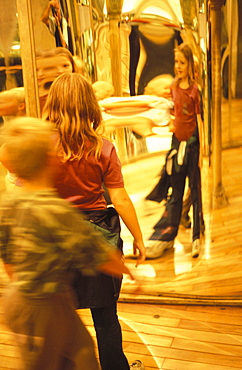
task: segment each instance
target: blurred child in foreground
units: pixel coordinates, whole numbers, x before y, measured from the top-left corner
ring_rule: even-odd
[[[24,87],[17,87],[11,89],[0,92],[0,117],[4,117],[3,118],[4,121],[12,119],[14,117],[25,116],[26,114],[25,94]]]
[[[6,193],[2,201],[0,213],[0,249],[7,273],[10,277],[10,286],[4,300],[6,319],[9,326],[14,333],[19,344],[25,370],[66,370],[70,369],[91,370],[99,369],[94,350],[92,339],[75,310],[74,296],[70,287],[72,272],[78,269],[85,275],[96,275],[98,270],[119,277],[124,273],[130,273],[112,247],[95,227],[85,220],[64,200],[59,197],[52,186],[52,178],[56,161],[56,155],[51,149],[51,140],[52,124],[33,118],[18,118],[10,122],[2,131],[2,139],[4,143],[0,149],[0,160],[10,172],[15,173],[21,180],[22,186],[13,192]]]

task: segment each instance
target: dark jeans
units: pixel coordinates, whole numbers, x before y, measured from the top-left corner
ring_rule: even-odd
[[[100,361],[102,370],[130,370],[128,362],[124,354],[122,346],[122,336],[120,324],[118,320],[117,311],[117,305],[118,304],[114,303],[108,306],[99,308],[91,308],[91,311],[97,338]]]
[[[149,239],[154,240],[169,241],[173,240],[177,235],[181,217],[183,199],[186,177],[189,179],[189,186],[191,190],[191,198],[193,209],[193,240],[199,239],[200,235],[201,202],[201,185],[200,170],[198,166],[199,146],[197,142],[194,142],[187,150],[186,163],[180,167],[177,172],[174,165],[170,178],[170,185],[172,189],[172,192],[168,201],[167,200],[166,208],[161,218],[154,227],[154,231]],[[173,160],[176,160],[175,156]]]

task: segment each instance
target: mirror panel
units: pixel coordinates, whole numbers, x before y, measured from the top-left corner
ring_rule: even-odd
[[[173,75],[173,51],[176,45],[182,41],[189,41],[200,64],[200,83],[203,90],[206,134],[205,153],[209,161],[211,136],[210,123],[211,75],[210,68],[208,35],[209,23],[207,17],[206,1],[179,1],[145,0],[129,1],[125,0],[118,20],[113,23],[120,36],[120,73],[117,77],[118,82],[121,81],[121,96],[126,97],[144,94],[144,90],[148,82],[158,75],[166,73]],[[61,6],[69,27],[69,36],[73,53],[84,62],[84,73],[92,82],[99,81],[113,82],[112,56],[118,51],[110,43],[110,31],[113,14],[108,13],[105,1],[100,0],[84,1],[60,0]],[[163,205],[146,203],[146,208],[141,209],[145,197],[154,184],[166,151],[170,146],[171,133],[165,131],[153,138],[143,137],[128,127],[112,132],[110,137],[117,145],[123,164],[129,163],[129,167],[124,165],[124,173],[129,191],[138,211],[142,212],[142,226],[146,237],[149,233],[149,228],[161,214]],[[242,75],[240,68],[240,29],[241,5],[232,8],[232,2],[228,2],[224,10],[227,30],[228,34],[222,56],[224,97],[223,106],[223,146],[228,147],[242,142],[241,133],[233,111],[240,106],[241,91],[239,82]],[[15,1],[11,0],[13,7],[8,6],[0,12],[0,72],[1,90],[9,89],[23,84],[22,75],[22,61]],[[140,269],[146,269],[149,294],[157,295],[161,288],[169,296],[178,278],[191,281],[195,278],[193,269],[199,261],[190,258],[187,233],[183,232],[179,236],[176,254],[167,254],[164,265],[164,272],[156,275],[156,268],[161,261],[151,261]],[[41,19],[48,2],[47,0],[24,0],[31,5],[31,21],[33,28],[35,51],[51,49],[56,46],[56,40]],[[133,181],[130,173],[135,170],[136,163],[140,163],[139,182]],[[183,295],[189,292],[189,285],[184,284],[178,294]],[[205,244],[206,253],[209,254],[209,239]],[[14,15],[5,11],[10,8],[15,10]],[[124,230],[124,237],[129,244],[129,237]],[[28,13],[20,15],[29,20]],[[155,275],[160,279],[156,287]],[[153,165],[149,163],[149,158],[154,158]],[[5,44],[12,45],[7,51]],[[6,30],[12,30],[6,36]],[[19,5],[22,0],[16,0]],[[26,102],[31,106],[31,100]],[[239,22],[231,22],[232,19]],[[200,294],[205,296],[206,292]]]

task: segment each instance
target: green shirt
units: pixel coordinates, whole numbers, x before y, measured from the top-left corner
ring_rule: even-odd
[[[108,260],[108,252],[115,248],[109,244],[90,222],[83,220],[81,213],[76,211],[64,200],[60,198],[54,190],[41,190],[43,191],[6,193],[2,199],[0,214],[0,245],[1,257],[6,264],[12,264],[14,275],[12,284],[25,294],[34,298],[42,297],[46,295],[65,291],[69,287],[71,272],[75,269],[79,269],[84,275],[93,275],[97,273],[96,268]]]

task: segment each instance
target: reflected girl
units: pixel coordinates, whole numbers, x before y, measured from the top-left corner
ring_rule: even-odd
[[[75,63],[74,59],[70,51],[65,48],[61,47],[57,47],[50,50],[36,52],[37,79],[39,91],[40,105],[40,109],[42,113],[42,111],[48,95],[49,89],[54,80],[59,76],[64,73],[73,72],[79,72],[79,70]]]
[[[175,51],[175,67],[176,77],[172,85],[172,95],[174,103],[174,119],[172,145],[170,150],[167,155],[166,166],[166,173],[169,177],[172,192],[166,205],[165,211],[162,217],[154,227],[154,231],[150,238],[150,247],[147,248],[147,257],[152,258],[157,258],[161,256],[164,250],[172,248],[174,244],[174,240],[177,235],[182,211],[182,203],[185,186],[186,177],[188,177],[191,191],[193,210],[193,232],[192,257],[198,257],[200,248],[200,226],[201,208],[200,169],[198,164],[199,160],[199,145],[198,124],[202,126],[200,111],[200,98],[198,85],[195,81],[193,56],[191,48],[186,44],[181,44]]]

